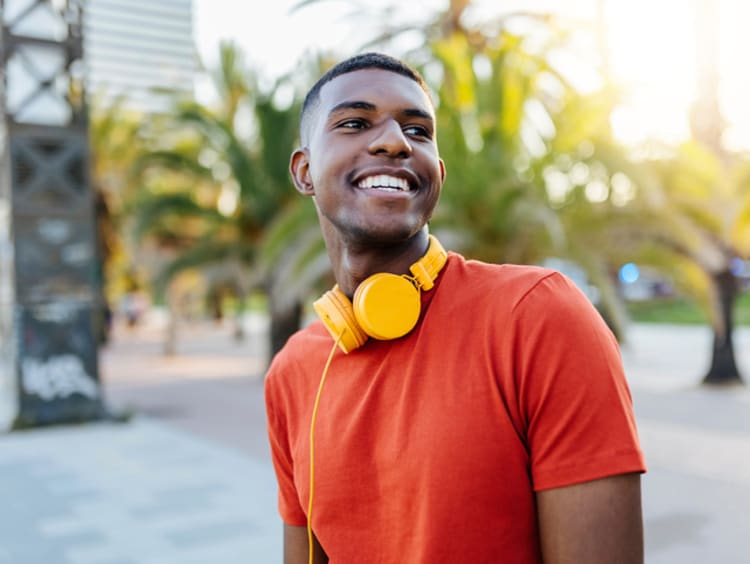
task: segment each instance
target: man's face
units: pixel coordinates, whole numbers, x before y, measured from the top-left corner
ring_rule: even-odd
[[[379,69],[366,69],[340,75],[324,85],[320,92],[320,100],[313,116],[307,146],[293,155],[291,166],[298,190],[314,196],[323,230],[348,242],[372,244],[402,241],[415,235],[427,223],[437,203],[444,178],[444,166],[439,157],[435,136],[434,112],[429,97],[414,80],[396,73]]]

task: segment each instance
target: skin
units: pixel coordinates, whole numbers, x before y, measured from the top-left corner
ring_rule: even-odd
[[[365,69],[338,76],[322,87],[319,106],[303,145],[291,155],[290,171],[299,192],[314,199],[336,280],[341,290],[351,298],[360,281],[377,272],[407,273],[409,267],[425,253],[428,244],[426,226],[438,201],[445,176],[445,167],[439,156],[435,135],[434,112],[431,102],[419,85],[407,77],[381,69]],[[542,552],[545,564],[642,564],[643,544],[640,474],[627,474],[537,493],[538,519]],[[308,542],[306,528],[284,525],[284,564],[304,564],[308,562]],[[389,174],[408,179],[412,189],[407,192],[390,192],[362,189],[356,185],[361,178],[373,174]],[[315,537],[315,563],[326,563],[329,559]]]
[[[285,524],[283,537],[284,541],[284,564],[308,564],[309,560],[308,540],[306,527],[289,526]],[[314,564],[327,564],[329,560],[319,543],[315,535],[313,538],[314,550]]]
[[[547,564],[640,564],[644,563],[640,474],[625,474],[566,487],[547,490],[537,493],[538,518],[543,561]]]

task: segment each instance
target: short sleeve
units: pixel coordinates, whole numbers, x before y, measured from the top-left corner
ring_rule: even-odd
[[[558,273],[552,273],[541,280],[519,300],[514,310],[515,326],[513,346],[521,413],[525,424],[534,491],[566,486],[619,474],[645,471],[645,461],[639,445],[630,392],[625,377],[617,341],[587,297],[570,280]]]
[[[278,483],[278,507],[281,518],[287,525],[302,526],[306,524],[306,515],[300,504],[297,490],[294,481],[294,467],[287,414],[289,407],[288,397],[283,392],[279,384],[283,370],[278,362],[274,362],[265,379],[265,398],[268,433],[272,460]]]

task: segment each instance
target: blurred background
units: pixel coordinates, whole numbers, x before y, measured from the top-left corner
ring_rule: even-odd
[[[713,327],[712,362],[704,372],[708,380],[739,381],[732,348],[731,329],[750,320],[746,290],[750,269],[750,168],[744,155],[750,145],[750,78],[738,70],[747,45],[742,29],[750,10],[741,2],[622,2],[602,0],[554,2],[421,1],[403,5],[345,1],[276,2],[261,13],[256,6],[214,1],[173,2],[160,13],[121,13],[117,4],[91,0],[88,7],[86,45],[91,117],[92,184],[99,200],[106,301],[116,315],[143,308],[145,303],[164,309],[172,324],[189,315],[236,318],[239,337],[245,311],[269,312],[271,354],[303,320],[309,300],[330,284],[327,262],[310,202],[295,196],[287,172],[300,101],[315,76],[340,58],[368,49],[380,49],[404,58],[424,72],[438,103],[440,148],[451,176],[431,228],[464,255],[491,261],[547,264],[568,273],[583,288],[624,342],[629,320],[701,323]]]
[[[310,303],[333,283],[314,208],[296,193],[288,176],[288,158],[296,144],[299,109],[306,91],[328,67],[355,53],[377,49],[403,59],[422,71],[436,101],[439,146],[449,174],[431,229],[448,248],[485,261],[544,265],[569,275],[595,305],[620,341],[650,471],[643,482],[648,562],[744,562],[750,483],[750,396],[746,388],[750,359],[750,75],[744,71],[750,4],[736,0],[526,0],[427,0],[404,2],[349,0],[280,0],[270,3],[205,0],[1,0],[4,120],[0,132],[0,429],[0,488],[10,501],[0,512],[0,563],[165,562],[277,562],[280,542],[262,401],[263,374],[274,353],[312,317]],[[124,527],[146,540],[132,542],[114,532]],[[93,421],[86,426],[46,426]],[[207,498],[214,520],[205,516]]]

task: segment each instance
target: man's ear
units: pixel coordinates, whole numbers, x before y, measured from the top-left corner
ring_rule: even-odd
[[[296,188],[302,195],[314,196],[314,188],[310,174],[310,162],[308,148],[298,148],[292,153],[289,166],[290,173]]]
[[[443,160],[439,158],[439,164],[441,179],[441,184],[444,183],[446,175],[446,168]]]

